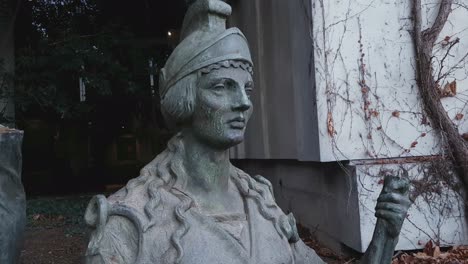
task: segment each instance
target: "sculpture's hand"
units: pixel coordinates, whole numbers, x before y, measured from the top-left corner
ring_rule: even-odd
[[[392,238],[397,238],[399,234],[411,203],[408,196],[409,184],[408,180],[396,177],[386,176],[384,183],[384,187],[377,201],[376,212],[375,214],[378,219],[384,220],[383,223],[378,223],[383,221],[378,221],[377,225],[382,224],[385,229],[387,234]]]
[[[384,182],[384,187],[378,199],[376,210],[377,221],[372,240],[363,258],[361,263],[366,264],[391,264],[393,253],[397,243],[401,228],[411,203],[408,196],[409,184],[408,180],[396,177],[386,176]]]

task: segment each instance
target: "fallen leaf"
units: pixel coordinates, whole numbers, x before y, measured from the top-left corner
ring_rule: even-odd
[[[460,113],[459,113],[455,116],[455,120],[459,121],[459,120],[463,119],[464,115]]]
[[[441,254],[440,247],[438,246],[437,245],[434,249],[433,253],[433,257],[438,258]]]
[[[446,36],[441,42],[442,47],[445,47],[449,45],[451,37],[450,36]]]
[[[430,257],[430,256],[423,252],[419,252],[415,254],[414,253],[414,257],[418,258],[419,259],[429,259]]]
[[[464,133],[462,136],[463,139],[467,141],[468,141],[468,133]]]
[[[371,111],[370,109],[370,114],[375,117],[378,117],[379,116],[379,112],[373,109]]]
[[[427,242],[424,248],[423,253],[424,254],[428,256],[432,256],[434,252],[434,245],[431,239],[429,242]]]
[[[32,217],[34,221],[35,221],[39,220],[42,216],[39,214],[34,214],[36,215],[32,215],[34,216]]]
[[[454,97],[457,93],[457,83],[458,82],[454,81],[450,83],[448,83],[446,84],[441,94],[442,97]]]
[[[392,114],[392,116],[399,118],[400,116],[400,112],[398,111],[394,111]]]
[[[329,136],[333,137],[335,134],[334,124],[333,117],[331,113],[332,112],[328,112],[327,119],[327,128]]]

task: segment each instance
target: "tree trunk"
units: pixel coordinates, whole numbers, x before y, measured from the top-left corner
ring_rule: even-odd
[[[15,1],[9,0],[0,0],[0,123],[14,128],[15,115],[13,95],[14,91],[13,86],[14,60],[14,39]]]
[[[435,129],[441,133],[442,139],[447,145],[450,157],[466,190],[468,190],[468,145],[462,137],[460,133],[449,117],[440,100],[440,95],[438,92],[438,88],[433,71],[432,62],[434,45],[447,21],[452,9],[453,0],[440,0],[440,8],[436,19],[430,28],[422,30],[421,0],[413,0],[414,30],[414,40],[416,56],[417,70],[417,78],[420,92],[425,110],[432,122],[431,123]]]
[[[21,146],[24,132],[6,128],[2,124],[14,127],[15,121],[13,79],[14,67],[14,26],[16,5],[17,1],[13,0],[0,0],[0,263],[5,264],[14,264],[19,263],[19,257],[22,246],[24,232],[26,221],[26,205],[24,189],[21,180],[22,161]]]
[[[22,246],[24,230],[26,222],[26,206],[25,195],[21,180],[22,157],[21,152],[21,147],[23,136],[23,132],[6,128],[0,125],[0,263],[5,264],[13,264],[18,263],[19,256]]]

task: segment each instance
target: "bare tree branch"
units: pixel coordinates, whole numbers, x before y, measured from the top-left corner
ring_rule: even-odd
[[[426,42],[431,45],[431,50],[432,50],[435,42],[439,36],[442,30],[445,25],[452,10],[452,8],[453,0],[441,0],[441,3],[439,11],[437,17],[435,21],[431,27],[423,31],[422,34],[423,41]]]
[[[447,75],[451,73],[447,72],[446,74],[442,74],[442,72],[444,68],[444,63],[446,59],[449,55],[452,48],[460,42],[460,40],[458,37],[456,40],[451,42],[444,56],[440,62],[439,73],[438,72],[436,83],[439,83],[439,81],[442,80],[441,76]]]
[[[421,95],[424,108],[432,122],[433,127],[439,131],[447,141],[449,152],[456,169],[465,187],[468,188],[468,148],[467,144],[460,134],[457,128],[453,123],[444,108],[440,100],[441,99],[435,78],[432,62],[434,45],[447,21],[452,9],[453,0],[440,0],[440,6],[438,14],[432,26],[422,32],[422,23],[421,0],[414,0],[413,4],[414,28],[414,40],[416,56],[417,70],[417,80]]]

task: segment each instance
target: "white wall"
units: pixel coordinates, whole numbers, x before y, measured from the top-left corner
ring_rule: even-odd
[[[411,5],[413,1],[405,0],[390,1],[378,0],[312,0],[313,31],[318,108],[318,124],[320,143],[320,156],[322,161],[365,159],[430,155],[439,153],[439,137],[430,126],[421,124],[424,116],[421,110],[421,103],[415,79],[415,62],[411,32],[413,25],[411,18]],[[438,63],[447,52],[447,47],[441,45],[445,36],[451,36],[452,40],[458,37],[462,40],[450,53],[445,62],[443,72],[455,66],[468,51],[468,10],[456,4],[455,9],[442,33],[436,48],[437,52],[435,60],[436,72]],[[458,93],[456,98],[447,98],[441,99],[452,118],[458,113],[463,113],[464,119],[455,122],[460,128],[461,133],[467,132],[468,103],[468,59],[465,58],[456,70],[441,81],[442,85],[456,80],[458,84]],[[433,20],[439,8],[427,0],[423,2],[425,24]],[[419,142],[416,146],[412,148],[412,142]],[[398,110],[399,118],[393,115]]]

